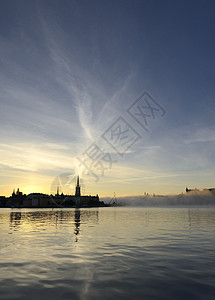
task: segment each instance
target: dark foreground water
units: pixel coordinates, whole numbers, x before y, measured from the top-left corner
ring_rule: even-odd
[[[211,299],[215,299],[215,208],[211,207],[191,208],[137,208],[115,207],[117,208],[63,209],[45,209],[41,210],[29,209],[0,209],[0,299],[96,299]]]

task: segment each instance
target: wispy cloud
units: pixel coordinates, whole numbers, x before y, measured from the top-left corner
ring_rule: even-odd
[[[20,170],[40,173],[42,170],[46,170],[47,174],[51,170],[56,171],[63,168],[67,169],[73,167],[74,154],[72,154],[70,147],[63,147],[60,145],[52,144],[52,145],[45,143],[41,144],[23,143],[25,144],[6,145],[2,144],[0,145],[1,165],[10,168]],[[62,148],[68,152],[61,153]]]
[[[122,110],[120,103],[124,102],[129,85],[132,75],[130,74],[124,74],[124,81],[120,77],[118,86],[111,95],[106,88],[105,82],[96,78],[92,69],[84,67],[80,58],[74,55],[74,49],[71,44],[76,43],[75,37],[71,36],[69,43],[65,42],[68,38],[58,23],[48,19],[45,19],[41,14],[41,22],[44,35],[44,39],[50,54],[50,56],[54,64],[54,76],[58,83],[69,95],[74,106],[77,118],[77,131],[80,125],[79,131],[81,142],[86,146],[97,138],[99,133],[101,134],[105,127],[110,125],[114,117],[118,117]],[[99,50],[93,52],[93,54],[99,57]]]
[[[203,128],[199,129],[195,132],[187,139],[184,142],[188,144],[195,143],[200,143],[215,142],[215,128]]]

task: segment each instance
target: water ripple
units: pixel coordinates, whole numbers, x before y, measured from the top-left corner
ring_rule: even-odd
[[[0,211],[0,271],[1,300],[11,299],[15,300],[72,299],[88,300],[103,299],[163,299],[167,300],[171,299],[214,299],[215,289],[214,279],[215,275],[215,217],[215,208],[194,209],[142,208],[94,208],[96,209],[41,210],[17,210]]]

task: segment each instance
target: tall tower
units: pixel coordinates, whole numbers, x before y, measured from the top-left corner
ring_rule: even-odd
[[[76,191],[75,196],[80,197],[81,196],[80,189],[79,181],[79,177],[78,175],[77,180]]]

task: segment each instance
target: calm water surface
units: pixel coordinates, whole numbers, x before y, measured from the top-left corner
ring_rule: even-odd
[[[187,208],[137,208],[115,207],[116,208],[56,209],[0,209],[0,299],[125,299],[215,299],[215,207]]]

